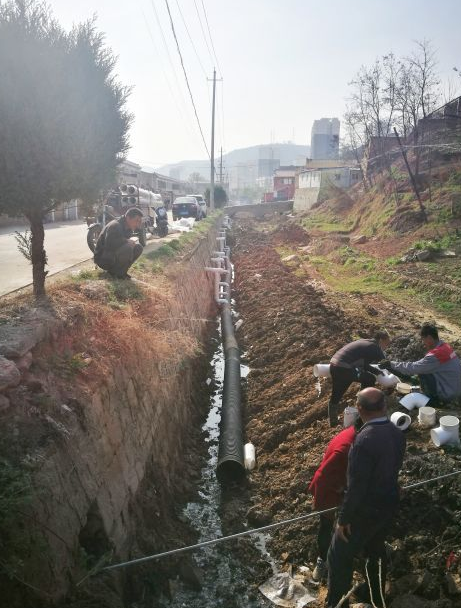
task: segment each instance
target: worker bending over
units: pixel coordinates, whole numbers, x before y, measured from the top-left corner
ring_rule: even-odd
[[[130,238],[134,233],[140,229],[142,222],[143,214],[141,210],[137,208],[130,208],[123,216],[108,223],[102,231],[97,241],[95,249],[94,258],[95,263],[101,268],[116,278],[123,279],[129,279],[130,277],[127,273],[130,267],[141,254],[143,250],[141,244],[137,243]]]
[[[374,386],[377,376],[380,372],[375,368],[370,367],[370,363],[377,363],[384,359],[384,350],[390,345],[390,335],[385,331],[379,331],[373,339],[359,339],[344,346],[333,355],[330,362],[330,370],[332,381],[332,391],[328,408],[329,422],[332,427],[338,425],[339,404],[344,394],[353,382],[360,382],[362,388]]]
[[[363,552],[367,560],[365,568],[369,587],[371,604],[377,608],[385,608],[384,591],[387,567],[385,544],[385,538],[398,509],[399,499],[398,475],[402,465],[405,449],[405,436],[387,417],[384,395],[382,391],[369,387],[358,393],[357,406],[363,425],[358,432],[348,456],[347,486],[343,502],[340,508],[335,532],[327,555],[328,573],[328,589],[327,604],[329,608],[335,608],[351,588],[353,571],[353,559]],[[348,608],[349,603],[347,599],[340,605],[344,608]]]
[[[343,430],[330,441],[326,449],[323,459],[308,488],[313,497],[313,508],[320,511],[340,506],[346,486],[346,476],[349,451],[356,434],[356,426],[351,426]],[[336,513],[332,512],[319,515],[320,522],[317,539],[318,551],[317,563],[313,572],[313,578],[316,582],[327,578],[327,566],[326,561],[328,549],[330,545],[334,528]]]
[[[422,392],[431,398],[433,402],[446,402],[461,396],[461,363],[458,357],[450,345],[440,340],[436,326],[426,322],[422,326],[420,334],[423,342],[428,351],[422,359],[414,362],[402,362],[385,360],[379,363],[380,368],[390,370],[400,375],[409,376],[418,375]]]

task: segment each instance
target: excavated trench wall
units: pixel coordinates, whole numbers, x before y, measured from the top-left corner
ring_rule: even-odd
[[[33,534],[37,552],[31,555],[21,573],[27,583],[41,590],[43,598],[53,603],[65,595],[82,573],[82,553],[89,553],[96,544],[100,553],[105,549],[113,551],[113,558],[123,559],[133,554],[133,540],[139,532],[136,528],[137,495],[148,471],[154,471],[155,480],[150,483],[151,508],[147,517],[161,521],[161,510],[181,484],[184,473],[184,448],[197,408],[193,395],[196,389],[197,371],[201,356],[200,352],[172,361],[136,357],[136,343],[146,338],[136,334],[133,338],[133,353],[113,364],[104,377],[94,378],[92,384],[79,382],[67,395],[61,391],[62,402],[44,417],[48,428],[45,441],[42,421],[34,439],[33,419],[16,427],[7,400],[12,403],[24,386],[4,390],[1,395],[7,415],[0,419],[4,431],[14,435],[22,432],[25,424],[29,430],[29,446],[34,494],[28,510],[26,524]],[[200,240],[174,277],[172,306],[163,312],[169,325],[177,330],[183,326],[200,347],[206,340],[210,320],[216,315],[213,297],[213,282],[204,270],[216,246],[216,232],[220,217],[208,234]],[[22,362],[31,360],[48,345],[43,341],[26,352],[9,352],[9,360],[20,366]],[[65,340],[66,326],[54,328],[49,318],[45,333],[51,350],[54,340]],[[53,377],[43,378],[43,393],[53,394]],[[155,509],[155,494],[162,498]]]

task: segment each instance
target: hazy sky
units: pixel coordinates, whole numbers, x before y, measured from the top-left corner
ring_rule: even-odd
[[[211,77],[214,64],[202,32],[197,10],[206,34],[205,6],[219,65],[224,81],[217,84],[217,111],[216,150],[222,145],[225,151],[254,144],[291,140],[299,144],[310,143],[310,131],[313,120],[325,116],[342,116],[349,82],[362,63],[371,64],[376,57],[392,51],[397,54],[409,54],[415,39],[430,38],[437,50],[441,75],[459,84],[452,66],[461,67],[460,29],[461,19],[461,0],[385,0],[202,0],[169,0],[170,6],[192,91],[208,147],[211,129],[211,86],[205,76]],[[99,29],[106,33],[108,44],[119,57],[118,73],[122,82],[134,88],[129,104],[136,118],[131,133],[131,150],[128,157],[143,164],[155,165],[187,159],[205,159],[207,155],[197,127],[172,33],[164,0],[49,0],[56,16],[66,28],[97,13]],[[195,46],[194,51],[179,11],[180,7]]]

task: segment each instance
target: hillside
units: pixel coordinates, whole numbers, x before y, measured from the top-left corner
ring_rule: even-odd
[[[425,223],[407,176],[400,171],[396,190],[394,181],[384,174],[377,176],[372,187],[366,190],[362,184],[347,192],[335,191],[330,198],[306,214],[299,220],[309,232],[312,238],[308,253],[310,269],[336,290],[352,293],[383,293],[395,301],[417,300],[421,304],[431,307],[434,313],[444,316],[461,325],[461,236],[461,165],[453,163],[434,170],[429,184],[423,175],[421,197],[426,208],[428,221]]]
[[[274,144],[266,144],[237,149],[223,155],[223,164],[227,171],[232,167],[240,163],[252,162],[253,161],[257,162],[259,158],[271,159],[269,158],[280,159],[280,164],[291,164],[299,157],[304,157],[309,155],[310,151],[310,146],[287,143],[276,143]],[[179,179],[187,179],[191,173],[198,172],[205,176],[209,175],[209,162],[204,160],[186,160],[176,163],[164,165],[156,170],[163,174],[169,175],[171,170],[179,170],[180,174]]]

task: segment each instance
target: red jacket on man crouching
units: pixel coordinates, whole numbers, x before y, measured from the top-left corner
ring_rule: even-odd
[[[314,507],[317,511],[339,506],[341,503],[346,485],[346,478],[349,452],[356,435],[356,430],[354,426],[350,426],[342,431],[329,442],[322,461],[311,482],[308,489],[314,498]],[[333,513],[327,515],[334,517]]]

